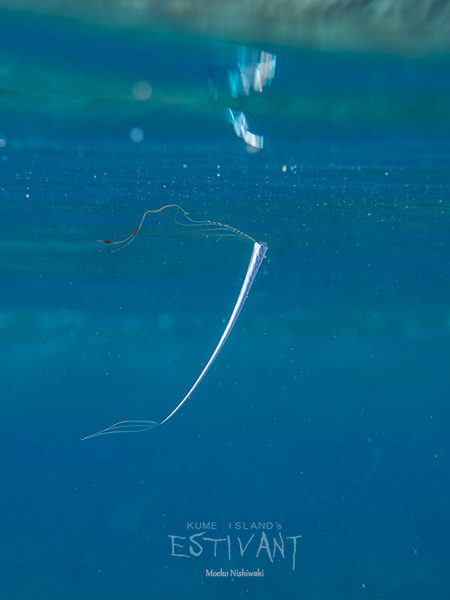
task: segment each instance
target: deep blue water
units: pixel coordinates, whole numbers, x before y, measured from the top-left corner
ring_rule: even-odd
[[[277,74],[261,97],[227,98],[225,75],[240,51],[214,42],[164,37],[150,42],[92,30],[87,33],[53,21],[12,20],[5,13],[0,128],[1,263],[0,354],[2,447],[0,508],[1,596],[6,599],[239,598],[277,599],[400,599],[447,598],[449,593],[449,408],[448,359],[450,347],[449,137],[449,79],[446,59],[409,59],[385,56],[326,55],[277,49]],[[123,419],[162,419],[174,408],[194,382],[216,344],[234,304],[250,258],[251,244],[231,238],[138,236],[133,244],[117,254],[96,241],[134,230],[145,210],[179,202],[193,218],[225,222],[268,244],[269,251],[235,329],[207,377],[180,413],[162,428],[135,435],[106,436],[80,443],[80,438]],[[252,127],[264,136],[265,149],[253,155],[225,120],[225,107],[232,102],[252,118]],[[124,98],[124,89],[136,80],[151,81],[154,94],[180,92],[150,109]],[[225,542],[204,542],[201,556],[171,557],[171,536],[176,536],[176,553],[190,555],[188,536],[206,531],[204,538],[230,539],[230,556]],[[205,570],[264,569],[264,577],[208,577]],[[285,541],[285,557],[271,555],[280,531]],[[236,523],[266,523],[266,529],[228,529]],[[215,100],[207,89],[211,71],[221,91]],[[130,140],[131,128],[142,129],[144,141]],[[20,82],[14,74],[23,63],[29,65]],[[95,73],[117,86],[104,90]],[[241,557],[238,537],[244,547],[252,533],[256,534]],[[298,536],[294,571],[292,536]],[[142,46],[154,60],[143,59]]]

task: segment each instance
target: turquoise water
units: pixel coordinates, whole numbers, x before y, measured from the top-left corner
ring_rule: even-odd
[[[227,76],[244,57],[261,55],[227,43],[161,34],[152,40],[81,25],[0,13],[3,43],[0,74],[1,279],[0,354],[2,446],[0,510],[2,599],[120,598],[397,599],[447,598],[450,588],[448,573],[449,416],[448,357],[450,343],[449,224],[449,84],[447,59],[344,54],[268,48],[276,58],[275,77],[262,93],[232,95]],[[137,435],[108,436],[81,443],[79,438],[123,419],[162,419],[176,406],[198,376],[219,339],[237,297],[251,253],[251,244],[231,237],[162,237],[142,235],[120,253],[97,241],[134,230],[145,210],[179,202],[193,218],[225,222],[268,244],[269,251],[233,333],[206,378],[181,412],[163,428]],[[237,136],[227,116],[227,109],[245,112],[250,130],[265,139],[259,153]],[[264,577],[211,577],[205,571],[264,570]],[[223,542],[202,542],[203,551],[184,538],[200,533]],[[173,222],[158,218],[150,229],[171,229]],[[272,549],[281,532],[286,556]],[[292,536],[298,536],[294,570]]]

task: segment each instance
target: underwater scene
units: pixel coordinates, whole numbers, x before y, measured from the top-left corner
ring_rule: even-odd
[[[297,0],[159,3],[153,0],[65,2],[0,1],[0,377],[1,384],[0,593],[2,600],[240,599],[275,600],[436,600],[449,598],[450,396],[450,11],[444,2]]]

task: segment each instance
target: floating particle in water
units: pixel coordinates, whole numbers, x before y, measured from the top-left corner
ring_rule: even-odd
[[[141,128],[135,127],[130,130],[129,135],[130,140],[134,142],[142,142],[144,139],[144,132]]]
[[[153,91],[151,86],[148,82],[144,81],[138,81],[133,85],[132,89],[132,93],[135,100],[143,102],[149,100],[152,96]]]

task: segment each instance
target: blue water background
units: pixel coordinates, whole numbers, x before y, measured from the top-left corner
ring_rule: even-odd
[[[229,45],[164,37],[151,43],[97,31],[67,33],[67,24],[3,18],[3,89],[11,89],[0,117],[1,276],[1,420],[0,569],[2,599],[242,598],[275,599],[400,599],[447,598],[449,593],[449,409],[448,358],[450,350],[448,64],[445,59],[318,54],[277,48],[277,76],[262,100],[248,106],[254,128],[265,137],[265,150],[250,155],[224,118],[225,102],[201,104],[211,67],[218,77],[234,57]],[[118,254],[96,241],[133,230],[145,210],[180,203],[193,218],[223,221],[268,244],[269,251],[235,329],[206,379],[180,413],[163,428],[137,435],[109,436],[83,442],[79,438],[126,418],[162,419],[174,408],[198,376],[218,340],[237,297],[251,252],[251,244],[231,238],[160,238],[143,235]],[[284,536],[300,535],[294,572],[290,556],[271,563],[264,550],[257,559],[254,545],[242,559],[235,544],[230,562],[222,545],[215,558],[209,545],[199,558],[171,558],[169,535],[188,536],[188,522],[217,523],[217,538],[226,536],[229,522],[281,524]],[[101,104],[92,83],[104,72],[113,81],[153,80],[171,90],[174,78],[190,102],[168,103],[153,112],[107,93]],[[265,578],[227,581],[205,577],[205,569],[265,569]],[[9,73],[18,63],[31,65],[21,88]],[[78,83],[62,92],[63,74],[88,83],[80,97]],[[145,141],[135,144],[128,136],[133,127],[143,128]],[[327,102],[315,111],[308,107],[308,93]],[[307,98],[290,114],[300,92]],[[51,86],[47,80],[49,66],[55,70]]]

